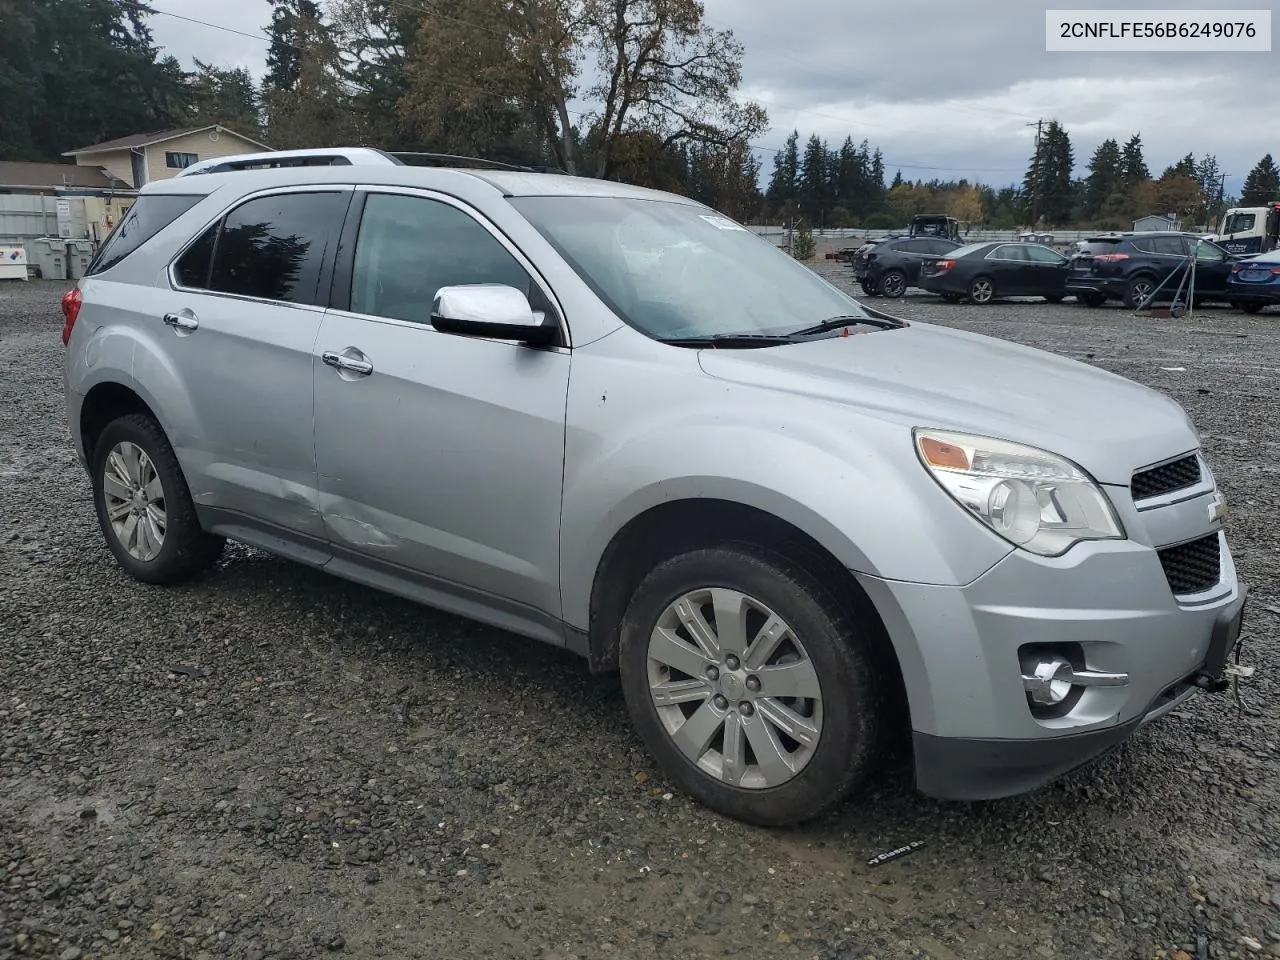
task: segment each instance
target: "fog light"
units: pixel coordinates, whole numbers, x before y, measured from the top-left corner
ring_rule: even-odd
[[[1051,707],[1062,703],[1076,687],[1101,686],[1126,686],[1130,677],[1125,673],[1108,673],[1086,670],[1077,670],[1066,658],[1059,655],[1040,656],[1033,664],[1024,665],[1022,678],[1025,690],[1034,704]]]
[[[1070,694],[1072,688],[1071,677],[1074,673],[1072,665],[1064,657],[1053,657],[1036,663],[1032,674],[1023,676],[1024,686],[1034,703],[1051,706],[1060,703]]]

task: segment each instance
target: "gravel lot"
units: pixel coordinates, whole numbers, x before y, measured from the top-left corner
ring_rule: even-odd
[[[1232,508],[1229,533],[1242,575],[1253,587],[1250,658],[1260,669],[1242,714],[1231,697],[1201,697],[1100,762],[1033,796],[979,805],[941,804],[914,795],[903,769],[890,770],[875,791],[803,830],[768,832],[725,821],[671,792],[631,735],[616,679],[593,677],[571,656],[330,578],[244,548],[231,548],[217,571],[182,589],[149,588],[126,579],[111,560],[94,522],[86,479],[68,445],[62,407],[59,284],[0,286],[0,946],[0,957],[119,958],[235,957],[542,958],[757,956],[789,958],[1207,958],[1280,955],[1280,728],[1274,710],[1280,627],[1278,501],[1280,486],[1280,316],[1206,309],[1194,319],[1134,319],[1125,310],[1006,303],[978,309],[910,295],[892,309],[1082,358],[1166,391],[1190,408]],[[926,842],[915,854],[869,869],[867,858],[916,839]],[[817,269],[838,278],[847,268],[822,263]]]

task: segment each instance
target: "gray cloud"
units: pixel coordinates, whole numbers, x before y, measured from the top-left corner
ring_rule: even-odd
[[[848,134],[882,148],[891,173],[899,165],[908,178],[964,176],[998,184],[1020,180],[1034,143],[1034,120],[1056,118],[1070,131],[1080,173],[1100,140],[1141,132],[1148,162],[1155,174],[1188,152],[1217,154],[1231,192],[1266,151],[1277,152],[1268,108],[1261,110],[1280,62],[1280,52],[1225,54],[1115,53],[1050,53],[1045,50],[1045,9],[1105,9],[1122,4],[1095,0],[905,0],[705,0],[709,24],[732,30],[745,47],[743,93],[768,107],[772,129],[757,141],[763,148],[778,148],[792,128],[840,143]],[[158,14],[150,20],[158,43],[186,64],[194,57],[222,65],[244,66],[261,77],[266,43]],[[157,0],[158,10],[202,19],[248,33],[261,34],[271,11],[265,0],[221,0],[216,5]],[[1124,0],[1126,10],[1199,9],[1216,5],[1210,0]],[[1257,0],[1236,0],[1231,8],[1270,6]]]

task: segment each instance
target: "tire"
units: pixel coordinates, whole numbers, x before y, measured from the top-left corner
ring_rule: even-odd
[[[987,305],[995,299],[995,286],[993,281],[990,277],[978,276],[970,284],[968,290],[968,297],[971,303],[978,305]]]
[[[226,541],[201,529],[190,493],[174,453],[158,422],[145,414],[131,414],[112,421],[100,432],[90,464],[95,508],[102,533],[117,562],[131,577],[150,584],[169,584],[189,579],[217,562]],[[148,500],[144,493],[131,503],[125,498],[140,475],[152,492]],[[132,527],[126,526],[132,516]]]
[[[879,295],[887,298],[894,299],[900,298],[904,295],[908,285],[906,275],[901,270],[889,270],[882,275],[878,288]]]
[[[877,295],[877,291],[875,285],[865,278],[864,280],[860,281],[860,286],[864,294],[869,297]]]
[[[961,297],[959,294],[951,293],[942,293],[940,296],[944,302],[951,303],[956,303],[960,301]]]
[[[1064,299],[1064,295],[1049,295],[1044,298],[1049,304],[1060,304]]]
[[[793,563],[740,544],[683,553],[657,566],[638,587],[623,619],[620,641],[620,673],[629,714],[642,740],[662,771],[681,791],[718,813],[757,826],[788,826],[812,819],[844,799],[871,772],[880,754],[885,712],[879,672],[869,642],[815,579]],[[771,610],[786,626],[776,650],[756,664],[704,657],[675,613],[677,603],[696,605],[709,599],[713,589],[749,611],[742,634],[750,638]],[[768,696],[768,685],[752,687],[753,677],[790,661],[793,679],[805,678],[805,686],[787,689],[818,692],[818,697],[790,701],[796,713],[776,714],[783,695]],[[785,724],[808,716],[818,735],[809,746],[780,734],[773,721],[780,716]],[[751,749],[737,753],[736,778],[724,775],[725,737],[731,726]],[[683,703],[656,704],[652,684],[682,683]],[[710,644],[717,641],[713,615],[702,615]],[[679,732],[696,731],[688,754],[678,744]],[[661,666],[659,657],[678,661],[688,669]],[[723,673],[711,680],[705,669],[714,663]],[[796,669],[794,664],[808,661],[811,670]],[[773,757],[773,765],[759,763],[760,756]],[[771,749],[755,754],[755,743]]]
[[[1079,302],[1088,307],[1093,308],[1097,308],[1103,306],[1106,302],[1107,298],[1104,294],[1094,293],[1082,294],[1078,297]]]
[[[1249,302],[1236,302],[1231,305],[1236,309],[1249,314],[1258,314],[1266,305],[1259,302]]]
[[[1129,279],[1124,296],[1124,305],[1129,309],[1139,309],[1149,299],[1155,288],[1155,281],[1149,275],[1139,275]]]

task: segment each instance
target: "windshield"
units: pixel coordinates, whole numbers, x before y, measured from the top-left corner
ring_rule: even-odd
[[[701,338],[729,334],[782,335],[812,327],[837,316],[870,319],[858,302],[744,227],[704,207],[670,201],[604,197],[541,197],[513,197],[510,202],[552,244],[584,281],[629,325],[656,339]]]
[[[1256,221],[1256,215],[1252,213],[1238,213],[1229,215],[1225,218],[1222,235],[1249,231],[1253,229]]]

